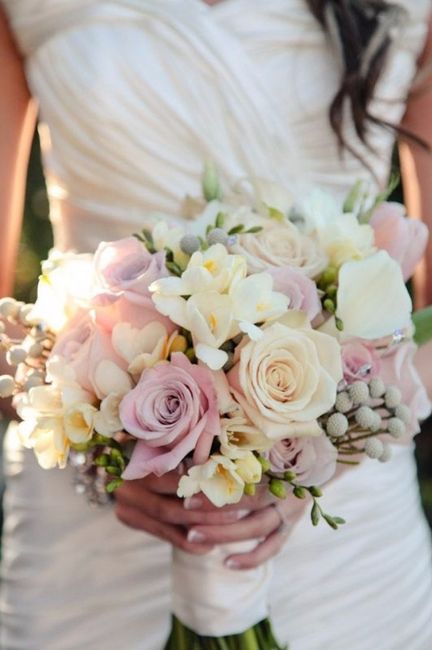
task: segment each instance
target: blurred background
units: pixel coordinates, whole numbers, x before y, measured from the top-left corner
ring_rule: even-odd
[[[40,270],[40,260],[45,258],[49,249],[52,245],[52,235],[48,215],[48,203],[45,191],[40,159],[39,139],[35,134],[29,165],[28,177],[22,234],[17,267],[15,293],[16,298],[25,301],[32,301],[35,297],[35,291],[37,280]],[[429,522],[432,527],[432,418],[424,424],[422,432],[416,439],[418,468],[423,502]],[[403,200],[403,188],[399,187],[392,198],[396,200]],[[399,165],[395,157],[395,168]],[[0,509],[0,526],[1,524],[1,507]],[[2,426],[0,421],[0,435]],[[0,491],[1,489],[1,475],[0,477]]]

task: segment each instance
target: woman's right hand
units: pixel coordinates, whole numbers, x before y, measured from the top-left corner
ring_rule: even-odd
[[[212,550],[213,545],[188,541],[188,534],[189,528],[195,525],[216,526],[235,523],[247,515],[248,511],[237,509],[189,510],[185,508],[184,501],[176,496],[180,474],[174,471],[159,478],[152,476],[143,479],[132,481],[127,481],[115,492],[116,504],[115,510],[118,519],[124,524],[132,528],[144,531],[168,542],[184,551],[199,555],[207,553]]]

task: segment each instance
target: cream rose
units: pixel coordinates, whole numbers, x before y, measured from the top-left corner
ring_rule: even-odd
[[[253,424],[269,438],[273,440],[306,435],[320,435],[321,431],[317,419],[332,407],[336,398],[337,383],[342,379],[341,351],[338,342],[332,337],[313,330],[303,322],[297,327],[278,322],[264,329],[262,338],[257,341],[251,341],[240,347],[236,355],[238,361],[227,376],[235,397]]]
[[[283,267],[290,266],[296,268],[307,276],[313,278],[317,276],[324,270],[328,261],[325,254],[311,237],[306,236],[293,224],[288,222],[280,223],[268,221],[266,227],[258,233],[252,234],[239,235],[237,243],[230,248],[231,252],[243,255],[246,259],[249,273],[256,273],[276,267]]]

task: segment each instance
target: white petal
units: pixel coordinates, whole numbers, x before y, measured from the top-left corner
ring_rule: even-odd
[[[240,321],[238,324],[241,331],[248,335],[251,340],[256,341],[262,338],[263,334],[262,330],[257,326],[253,324],[246,321]]]
[[[402,272],[398,263],[390,257],[386,251],[381,251],[363,260],[348,262],[341,267],[339,278],[339,287],[337,297],[337,316],[343,323],[343,334],[347,336],[355,336],[367,339],[375,339],[390,335],[396,330],[408,327],[411,321],[412,302],[404,283]]]
[[[130,363],[140,354],[152,352],[161,338],[167,335],[165,327],[160,322],[156,321],[149,324],[142,329],[133,328],[129,323],[118,323],[114,326],[112,334],[112,340],[113,346],[117,353],[124,359]]]
[[[115,393],[119,395],[125,395],[133,386],[130,376],[111,361],[105,360],[98,364],[94,377],[94,382],[100,396],[106,396],[111,393]]]
[[[224,366],[228,359],[228,355],[225,351],[210,347],[210,346],[202,344],[198,344],[195,348],[195,353],[198,359],[208,366],[212,370],[220,370]]]

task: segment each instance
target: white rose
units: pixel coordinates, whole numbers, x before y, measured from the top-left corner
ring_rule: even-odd
[[[240,347],[237,353],[237,362],[227,376],[235,397],[251,421],[269,438],[274,440],[305,435],[321,435],[321,430],[316,418],[324,414],[334,405],[338,382],[343,378],[340,345],[334,338],[313,330],[305,324],[293,327],[279,322],[264,328],[262,338],[256,341],[251,341]]]
[[[314,239],[305,235],[293,224],[288,222],[282,223],[267,220],[267,224],[263,230],[254,234],[239,235],[237,243],[230,248],[232,252],[243,255],[246,259],[249,273],[256,273],[274,267],[281,267],[290,266],[296,268],[307,276],[313,278],[318,276],[325,268],[328,262],[326,255]]]
[[[343,337],[357,337],[371,340],[387,336],[397,330],[409,327],[411,323],[412,301],[405,286],[401,268],[397,262],[391,258],[386,251],[381,251],[363,260],[348,262],[341,267],[339,275],[339,286],[337,296],[337,308],[336,315],[343,323]]]

